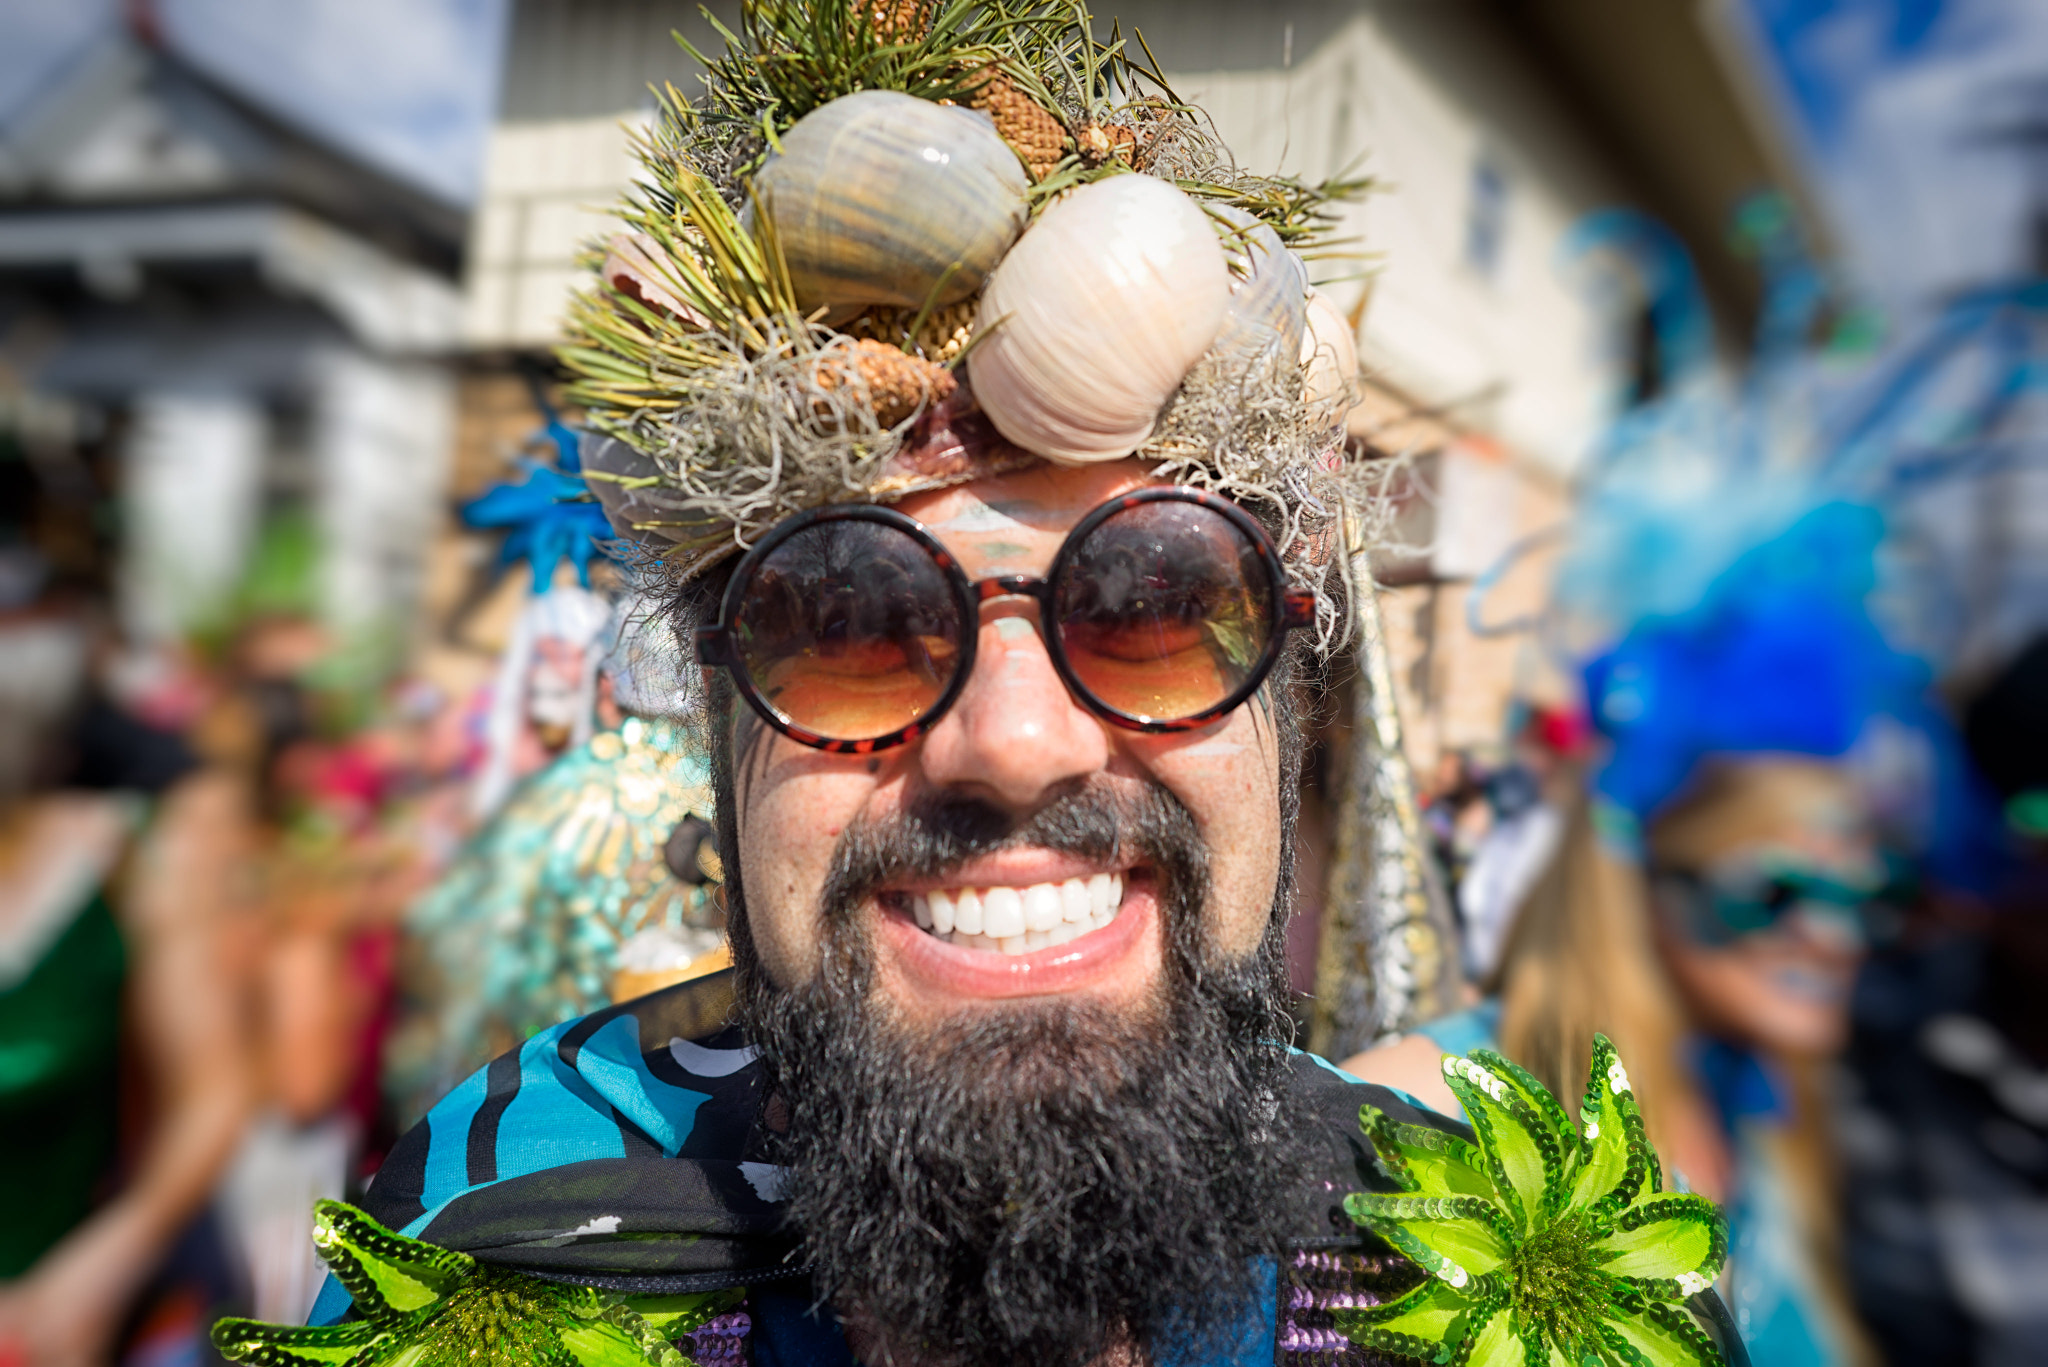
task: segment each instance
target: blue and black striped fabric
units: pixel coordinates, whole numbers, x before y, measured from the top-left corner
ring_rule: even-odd
[[[362,1205],[390,1228],[500,1265],[591,1280],[622,1290],[713,1290],[792,1274],[777,1200],[780,1171],[757,1156],[760,1072],[741,1032],[725,1023],[731,1004],[730,973],[699,979],[544,1031],[458,1085],[393,1149]]]

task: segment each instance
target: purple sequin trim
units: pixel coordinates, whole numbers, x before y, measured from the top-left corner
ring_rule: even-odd
[[[751,1319],[743,1304],[741,1308],[708,1321],[684,1337],[680,1344],[687,1356],[702,1367],[726,1367],[747,1362],[747,1341],[751,1328]]]
[[[1357,1346],[1336,1328],[1334,1312],[1377,1305],[1404,1293],[1420,1280],[1422,1273],[1406,1260],[1395,1256],[1299,1251],[1283,1269],[1275,1352],[1276,1367],[1393,1367],[1406,1361]],[[747,1361],[751,1319],[744,1301],[740,1308],[710,1320],[680,1340],[678,1346],[700,1367],[739,1367]]]
[[[1299,1252],[1285,1267],[1282,1281],[1275,1357],[1279,1367],[1364,1367],[1401,1361],[1356,1345],[1337,1328],[1334,1312],[1377,1305],[1400,1295],[1416,1284],[1421,1274],[1407,1259],[1347,1252]]]

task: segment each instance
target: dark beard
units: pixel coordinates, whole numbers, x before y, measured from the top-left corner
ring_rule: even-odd
[[[775,989],[759,970],[742,914],[733,925],[743,1013],[789,1121],[777,1155],[790,1169],[790,1215],[804,1237],[817,1291],[870,1333],[869,1360],[1079,1367],[1118,1349],[1191,1346],[1242,1320],[1256,1288],[1248,1259],[1277,1253],[1302,1226],[1301,1164],[1281,1107],[1289,1023],[1280,916],[1247,961],[1213,964],[1204,939],[1207,857],[1188,812],[1164,789],[1148,786],[1126,796],[1103,784],[1054,801],[1019,828],[985,805],[949,799],[843,836],[824,896],[825,970],[796,990]],[[872,958],[860,910],[879,885],[908,876],[941,876],[965,857],[1006,846],[1049,848],[1100,860],[1122,850],[1156,869],[1166,941],[1166,982],[1137,1012],[1041,1002],[984,1010],[951,1029],[908,1028],[871,996]]]

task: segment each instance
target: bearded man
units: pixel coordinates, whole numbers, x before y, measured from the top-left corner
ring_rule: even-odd
[[[699,662],[734,969],[547,1029],[457,1087],[391,1155],[360,1212],[323,1208],[320,1246],[337,1273],[307,1330],[224,1329],[229,1355],[275,1367],[324,1362],[661,1361],[803,1364],[1247,1364],[1378,1361],[1382,1356],[1632,1362],[1602,1324],[1718,1267],[1710,1209],[1659,1210],[1699,1246],[1673,1262],[1621,1215],[1655,1177],[1618,1061],[1588,1097],[1583,1138],[1555,1102],[1468,1060],[1452,1084],[1489,1118],[1476,1148],[1463,1127],[1294,1050],[1284,967],[1306,677],[1343,618],[1344,586],[1323,535],[1360,487],[1340,448],[1354,365],[1347,323],[1310,289],[1294,250],[1328,226],[1321,189],[1230,172],[1202,121],[1066,5],[758,2],[693,106],[671,92],[595,292],[579,303],[565,360],[594,431],[581,462],[617,528],[640,543]],[[1717,1360],[1692,1320],[1640,1339],[1675,1362]],[[1350,1193],[1425,1191],[1443,1177],[1451,1196],[1355,1206],[1402,1254],[1346,1218]],[[1615,1257],[1642,1282],[1608,1286]]]
[[[1356,1127],[1362,1100],[1417,1126],[1444,1122],[1293,1051],[1282,950],[1301,744],[1293,664],[1280,654],[1250,697],[1193,729],[1142,732],[1106,719],[1098,688],[1122,684],[1070,629],[1050,648],[1045,602],[1015,580],[1042,581],[1062,554],[1097,595],[1147,538],[1210,579],[1172,585],[1185,612],[1230,610],[1214,593],[1243,562],[1263,570],[1257,524],[1229,505],[1157,484],[1137,461],[1072,470],[1045,465],[914,496],[897,504],[981,590],[970,665],[915,739],[865,752],[827,752],[786,734],[786,716],[745,702],[774,672],[782,701],[816,725],[898,704],[919,682],[883,671],[902,615],[948,608],[916,597],[917,575],[943,582],[919,541],[866,507],[761,544],[754,559],[691,595],[708,616],[721,595],[751,631],[754,662],[719,671],[711,691],[719,823],[735,969],[546,1032],[464,1084],[393,1155],[364,1205],[382,1223],[505,1266],[641,1293],[743,1286],[754,1362],[1015,1362],[1179,1361],[1268,1361],[1330,1322],[1315,1283],[1391,1295],[1419,1278],[1337,1212],[1343,1193],[1384,1184]],[[870,627],[854,674],[841,656],[813,655],[816,677],[762,652],[835,612]],[[1075,528],[1134,493],[1153,495],[1075,539]],[[1089,646],[1131,646],[1103,638],[1111,607],[1097,600]]]

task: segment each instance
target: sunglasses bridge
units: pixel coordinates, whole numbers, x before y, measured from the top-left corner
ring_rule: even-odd
[[[1002,575],[971,582],[977,603],[984,605],[1002,597],[1021,596],[1033,598],[1043,608],[1049,605],[1052,592],[1051,580],[1042,577],[1019,575]]]
[[[971,582],[978,605],[1003,597],[1023,596],[1035,599],[1042,608],[1049,605],[1053,592],[1052,581],[1041,576],[1004,575]],[[1288,630],[1314,626],[1316,597],[1313,591],[1289,588],[1281,592],[1282,609],[1281,630]]]

